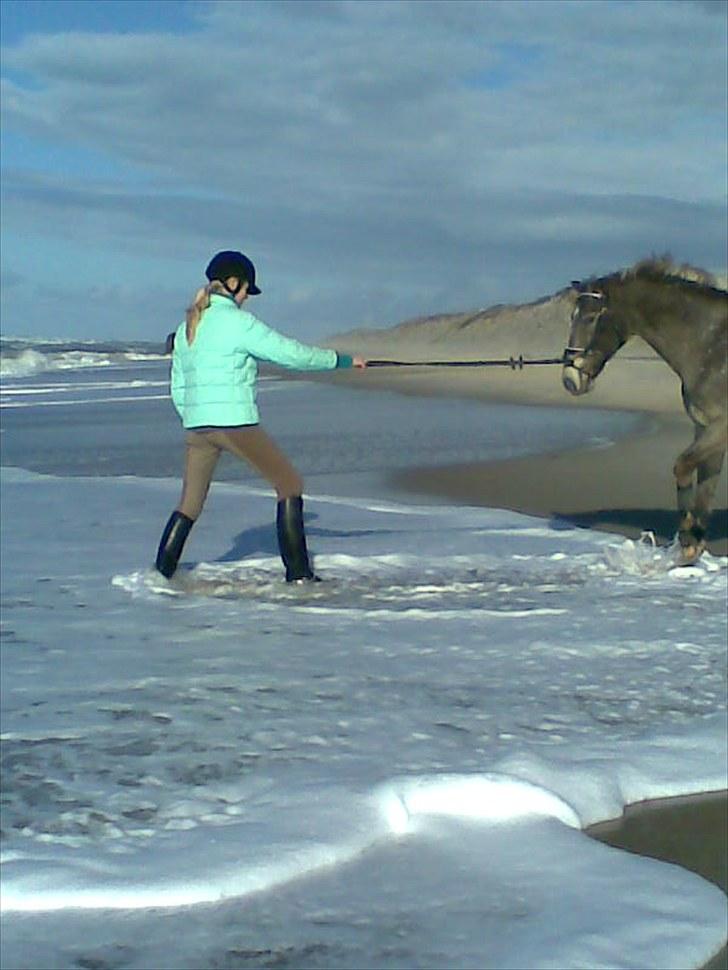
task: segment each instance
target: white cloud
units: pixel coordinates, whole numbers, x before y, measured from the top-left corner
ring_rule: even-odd
[[[128,184],[100,185],[87,176],[63,181],[20,173],[5,178],[7,231],[50,235],[66,217],[75,246],[102,246],[132,261],[134,247],[148,262],[156,252],[176,252],[186,278],[200,251],[234,244],[248,246],[285,291],[268,306],[286,315],[293,303],[320,330],[375,314],[393,323],[397,315],[538,295],[585,270],[609,270],[647,252],[673,248],[677,257],[713,265],[725,260],[726,38],[705,4],[685,2],[441,2],[235,3],[201,4],[199,32],[185,35],[35,34],[5,53],[4,121],[9,130],[107,155],[129,171]],[[367,281],[386,280],[373,298]]]

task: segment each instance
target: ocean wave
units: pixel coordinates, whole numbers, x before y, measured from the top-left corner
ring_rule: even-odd
[[[54,370],[75,369],[109,366],[111,362],[107,357],[95,354],[80,354],[76,352],[65,353],[58,356],[48,355],[32,350],[25,350],[16,357],[0,357],[0,377],[9,378],[21,378]]]
[[[158,361],[164,357],[162,345],[149,343],[84,341],[80,342],[37,340],[3,339],[0,343],[0,379],[20,379],[48,372],[81,370],[119,366],[148,361]]]

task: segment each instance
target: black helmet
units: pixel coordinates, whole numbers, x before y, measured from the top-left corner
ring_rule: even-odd
[[[206,276],[209,281],[215,280],[224,281],[232,276],[248,283],[248,295],[258,295],[262,291],[255,285],[255,268],[251,260],[241,252],[235,251],[220,251],[212,258],[206,269]]]

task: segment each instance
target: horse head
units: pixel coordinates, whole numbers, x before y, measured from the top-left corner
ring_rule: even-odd
[[[606,346],[614,343],[614,335],[608,312],[608,300],[606,290],[593,281],[583,283],[576,281],[571,284],[576,292],[575,304],[571,315],[568,342],[563,359],[562,382],[566,390],[573,395],[583,395],[591,389],[595,379],[608,359],[624,341],[620,339],[616,346]]]

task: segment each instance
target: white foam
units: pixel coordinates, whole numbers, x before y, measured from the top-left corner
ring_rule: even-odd
[[[136,395],[104,397],[65,399],[58,401],[4,401],[0,403],[0,409],[15,408],[35,408],[44,407],[96,405],[103,403],[137,402],[168,399],[169,394],[159,394],[155,395]]]
[[[52,477],[3,468],[3,745],[8,767],[4,786],[3,966],[84,965],[123,957],[132,966],[224,965],[256,952],[305,966],[309,945],[332,944],[315,955],[322,966],[361,965],[562,966],[700,965],[722,942],[726,913],[724,895],[690,872],[595,845],[579,827],[619,814],[627,802],[726,786],[725,677],[725,560],[707,556],[686,574],[666,567],[664,551],[586,530],[563,531],[509,512],[405,506],[339,497],[311,499],[310,544],[326,583],[290,588],[275,549],[269,491],[223,483],[215,487],[214,508],[192,532],[177,576],[167,582],[149,565],[162,524],[178,495],[178,481]]]
[[[39,352],[29,349],[24,351],[16,357],[6,357],[4,354],[0,359],[0,377],[22,377],[29,376],[47,369],[47,360],[45,356]]]
[[[419,816],[427,817],[437,815],[471,819],[491,823],[513,822],[524,817],[537,816],[554,818],[572,827],[580,828],[580,820],[572,808],[558,796],[536,785],[506,776],[489,773],[470,776],[458,776],[446,775],[400,780],[384,787],[380,795],[383,810],[393,831],[399,834],[411,831]]]
[[[164,359],[160,354],[126,349],[120,342],[116,349],[100,349],[100,341],[84,341],[82,350],[78,344],[72,349],[66,346],[70,341],[48,339],[35,341],[23,340],[14,341],[28,346],[9,351],[6,346],[0,355],[0,378],[16,380],[47,372],[68,371],[85,371],[98,368],[103,369],[118,365],[158,363]],[[12,338],[5,338],[7,344],[12,343]]]
[[[79,370],[93,368],[104,368],[110,366],[113,362],[109,355],[97,353],[80,351],[67,351],[54,354],[43,353],[32,349],[22,350],[18,356],[10,357],[4,354],[0,360],[0,377],[11,378],[21,378],[48,371],[63,370]]]
[[[153,387],[168,387],[169,381],[155,381],[136,379],[125,381],[94,381],[81,384],[76,382],[70,383],[66,382],[60,383],[56,382],[42,386],[17,386],[0,388],[0,396],[28,396],[71,393],[77,393],[81,389],[85,391],[94,390],[110,390]]]

